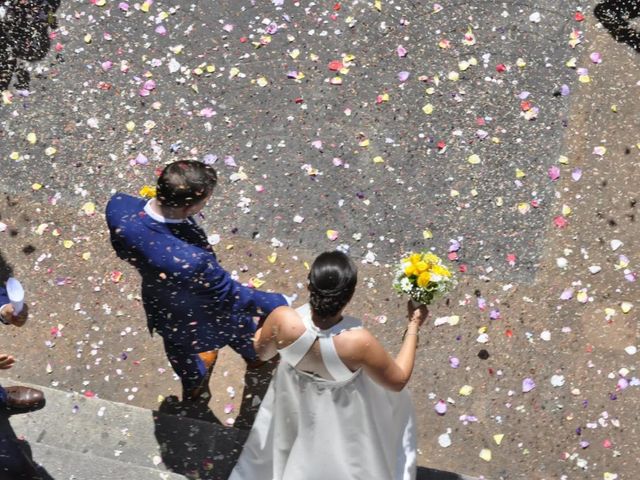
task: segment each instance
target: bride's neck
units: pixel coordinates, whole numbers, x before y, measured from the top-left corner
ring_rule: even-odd
[[[342,320],[342,310],[335,315],[323,317],[313,312],[312,313],[312,320],[315,325],[323,329],[329,328],[338,323]]]

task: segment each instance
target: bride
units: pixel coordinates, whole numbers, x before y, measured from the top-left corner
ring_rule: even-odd
[[[357,269],[352,260],[340,251],[321,253],[313,263],[309,276],[309,303],[296,310],[289,307],[280,307],[274,310],[256,334],[254,344],[260,358],[267,361],[279,353],[281,360],[261,406],[250,434],[230,480],[297,480],[356,479],[413,480],[416,474],[416,434],[414,412],[408,391],[404,388],[411,376],[418,342],[418,331],[428,315],[426,307],[414,309],[408,304],[408,323],[399,354],[394,359],[358,319],[342,314],[354,293],[357,280]]]

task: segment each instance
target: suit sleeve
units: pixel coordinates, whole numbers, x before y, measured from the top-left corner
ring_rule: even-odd
[[[218,303],[221,308],[227,310],[241,310],[264,319],[276,308],[288,304],[282,294],[270,293],[244,286],[232,279],[229,273],[220,266],[213,256],[208,256],[198,276],[198,280],[202,285],[204,294],[214,299],[214,303]]]
[[[0,308],[1,308],[5,305],[10,303],[6,290],[4,287],[0,286]],[[0,324],[7,324],[7,323],[4,319],[0,319]]]
[[[0,286],[0,307],[4,306],[5,304],[9,304],[10,302],[9,298],[8,297],[6,289],[4,287]]]

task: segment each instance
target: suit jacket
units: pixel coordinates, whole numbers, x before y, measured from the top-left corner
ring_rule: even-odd
[[[8,297],[6,289],[4,287],[0,286],[0,307],[10,303],[10,301]]]
[[[180,223],[166,223],[155,220],[144,212],[146,200],[117,192],[109,201],[106,208],[106,217],[113,246],[118,256],[133,265],[141,275],[142,285],[142,297],[150,331],[156,331],[171,343],[182,345],[196,352],[219,348],[227,344],[236,324],[246,322],[252,322],[255,316],[265,317],[276,307],[288,304],[282,295],[264,292],[243,286],[231,278],[228,272],[220,266],[203,230],[190,218]]]

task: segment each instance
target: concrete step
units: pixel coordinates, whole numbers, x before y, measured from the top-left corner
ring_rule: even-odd
[[[147,480],[183,480],[188,477],[177,474],[144,467],[99,456],[67,450],[39,443],[30,444],[34,459],[45,468],[47,474],[55,480],[107,480],[124,479]]]
[[[248,432],[181,415],[180,408],[173,408],[168,402],[158,412],[96,398],[87,398],[74,392],[65,392],[50,388],[14,381],[0,377],[0,384],[7,386],[18,384],[40,389],[44,392],[47,403],[44,409],[36,412],[10,416],[10,424],[16,434],[28,441],[34,451],[34,459],[48,470],[47,462],[54,462],[52,454],[39,459],[37,455],[46,454],[46,447],[52,447],[52,451],[69,453],[68,469],[63,474],[73,475],[79,466],[72,463],[83,458],[98,458],[162,472],[174,472],[181,475],[172,478],[191,478],[212,479],[225,478],[233,466]]]

